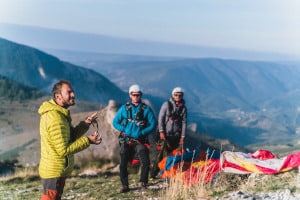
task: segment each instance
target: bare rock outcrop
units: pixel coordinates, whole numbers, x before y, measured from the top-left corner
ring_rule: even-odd
[[[112,127],[112,122],[114,117],[119,107],[119,105],[113,100],[109,100],[108,105],[102,109],[98,111],[98,120],[97,118],[98,124],[98,130],[102,137],[102,143],[99,145],[92,145],[87,149],[83,151],[76,154],[76,158],[79,163],[83,163],[90,160],[106,160],[117,161],[119,158],[119,154],[118,131]],[[91,134],[97,127],[91,127],[87,134]],[[81,120],[83,114],[81,112]],[[85,113],[87,115],[90,113]]]

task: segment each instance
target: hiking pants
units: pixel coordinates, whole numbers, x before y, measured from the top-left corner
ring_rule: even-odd
[[[128,172],[127,168],[128,166],[128,162],[135,156],[132,154],[136,154],[141,164],[141,173],[139,182],[148,183],[148,176],[150,167],[149,150],[142,144],[137,144],[133,146],[129,146],[128,144],[124,143],[121,144],[120,155],[120,179],[123,186],[127,186],[129,185],[128,180]]]
[[[179,143],[181,136],[168,136],[166,137],[167,143],[166,152],[169,154],[170,153],[175,149],[179,147]]]
[[[40,180],[42,181],[43,191],[41,196],[41,200],[61,200],[61,198],[62,196],[66,178],[64,177],[59,177],[61,178],[56,178],[44,179]]]
[[[151,173],[150,174],[151,178],[156,178],[160,170],[158,166],[158,164],[163,158],[165,154],[169,154],[170,153],[175,149],[179,147],[179,145],[180,137],[176,136],[167,136],[166,139],[166,144],[164,149],[157,150],[156,148],[155,152],[155,156],[153,161],[153,165],[151,169]],[[161,148],[163,145],[163,141],[161,141],[160,144]]]

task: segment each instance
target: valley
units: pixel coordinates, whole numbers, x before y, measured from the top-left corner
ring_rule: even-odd
[[[241,150],[263,148],[282,153],[298,150],[300,120],[299,115],[300,81],[299,75],[300,68],[295,64],[255,61],[229,60],[214,58],[202,58],[158,57],[129,55],[95,54],[84,53],[76,54],[60,52],[53,56],[37,49],[0,39],[0,71],[0,75],[4,76],[11,81],[40,90],[49,94],[53,83],[59,79],[67,79],[73,83],[77,98],[81,103],[80,107],[74,108],[74,114],[82,116],[87,112],[93,110],[101,111],[107,109],[110,101],[115,101],[117,106],[128,100],[127,88],[130,84],[138,83],[144,87],[143,99],[150,104],[157,115],[162,102],[170,97],[170,92],[174,86],[182,86],[185,90],[184,96],[188,109],[188,122],[191,138],[195,139],[196,143],[191,139],[190,145],[194,146],[204,137],[212,143],[206,143],[203,148],[214,144],[214,148],[220,148],[222,143],[229,144],[228,149],[234,147]],[[27,163],[23,151],[35,158],[33,164],[38,161],[36,154],[30,151],[38,148],[38,116],[36,112],[39,104],[43,98],[29,101],[20,101],[7,100],[3,102],[0,114],[0,132],[2,136],[1,142],[0,157],[4,159],[18,157],[23,159],[22,163]],[[107,138],[111,138],[111,125],[106,123]],[[102,120],[107,121],[105,115]]]

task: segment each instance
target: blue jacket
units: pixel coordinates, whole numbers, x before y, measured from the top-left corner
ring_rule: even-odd
[[[141,138],[146,136],[154,130],[156,126],[156,120],[153,112],[151,108],[147,105],[143,103],[141,103],[137,106],[135,106],[131,103],[122,105],[115,115],[113,122],[113,126],[119,131],[124,133],[129,137],[137,139]],[[137,119],[137,113],[141,112],[143,116],[138,117],[141,119]]]

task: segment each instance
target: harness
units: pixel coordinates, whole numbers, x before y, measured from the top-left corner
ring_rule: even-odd
[[[127,120],[131,122],[133,121],[136,122],[137,127],[138,126],[146,126],[147,122],[144,117],[144,110],[146,106],[146,104],[142,102],[141,108],[136,114],[135,118],[133,118],[132,109],[132,107],[130,103],[128,101],[126,104],[127,116]]]
[[[126,126],[127,122],[127,121],[134,122],[135,122],[137,126],[145,126],[147,125],[147,121],[144,117],[144,110],[146,106],[146,104],[142,102],[141,109],[137,111],[135,118],[133,118],[132,109],[132,107],[130,103],[128,101],[126,104],[127,115],[127,119],[124,125]],[[145,145],[149,150],[150,146],[149,143],[147,139],[148,138],[141,138],[137,139],[129,137],[122,132],[121,132],[119,136],[119,142],[120,144],[125,143],[130,146],[135,146],[133,145],[141,144]]]
[[[175,121],[179,121],[183,119],[183,116],[186,110],[185,106],[184,105],[180,106],[179,105],[179,109],[176,109],[176,106],[174,107],[172,102],[169,99],[168,101],[168,108],[167,113],[166,122],[170,120]]]

